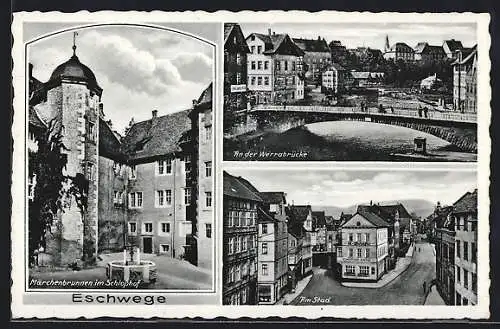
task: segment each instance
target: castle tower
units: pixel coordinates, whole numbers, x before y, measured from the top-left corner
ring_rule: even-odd
[[[46,100],[36,105],[36,109],[45,122],[53,121],[56,131],[61,133],[67,159],[67,164],[63,174],[72,178],[74,182],[80,180],[87,197],[87,206],[82,209],[78,207],[75,197],[71,196],[64,200],[64,210],[55,222],[54,226],[46,238],[47,242],[46,252],[52,255],[52,263],[57,266],[64,266],[81,260],[83,256],[89,257],[97,255],[97,225],[98,147],[99,108],[102,92],[92,71],[80,61],[76,54],[75,31],[73,38],[73,54],[70,59],[56,68],[51,75],[49,80],[44,84],[46,92]]]

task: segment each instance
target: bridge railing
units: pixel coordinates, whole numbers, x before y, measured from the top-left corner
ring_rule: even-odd
[[[261,105],[255,105],[251,110],[257,111],[304,112],[329,113],[350,114],[375,114],[390,117],[407,117],[438,120],[477,123],[477,114],[473,113],[440,112],[429,110],[426,118],[424,111],[419,114],[419,111],[414,109],[402,109],[398,108],[392,110],[388,108],[384,108],[384,112],[380,112],[379,108],[369,108],[362,110],[358,107],[320,106],[322,105],[268,105],[263,104]]]

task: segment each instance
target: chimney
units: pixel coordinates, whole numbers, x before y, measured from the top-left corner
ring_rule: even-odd
[[[192,102],[193,107],[195,107],[198,103],[196,99],[193,99]]]
[[[157,118],[157,115],[158,111],[157,110],[153,110],[152,113],[152,118]]]
[[[272,31],[271,28],[268,28],[268,35],[271,36],[272,35]]]

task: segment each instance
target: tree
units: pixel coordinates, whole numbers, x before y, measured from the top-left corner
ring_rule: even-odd
[[[67,157],[62,150],[67,150],[62,141],[62,136],[60,132],[60,125],[54,120],[52,120],[45,131],[37,136],[38,148],[38,152],[29,154],[29,167],[30,175],[36,175],[36,183],[34,189],[33,199],[29,202],[28,225],[29,252],[30,264],[32,264],[34,252],[41,247],[46,247],[46,234],[51,231],[54,221],[64,210],[68,197],[74,197],[83,219],[86,211],[89,182],[82,173],[74,176],[64,175],[64,170],[67,163]]]

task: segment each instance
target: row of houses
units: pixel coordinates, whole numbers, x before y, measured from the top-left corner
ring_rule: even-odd
[[[182,258],[202,267],[211,268],[213,263],[212,216],[213,195],[212,186],[212,83],[208,86],[190,108],[169,114],[159,115],[157,110],[152,110],[150,119],[139,122],[131,121],[124,137],[113,130],[112,124],[105,116],[101,96],[103,91],[91,69],[82,63],[76,54],[76,46],[73,46],[73,56],[55,69],[47,82],[42,82],[33,76],[33,66],[29,64],[29,86],[28,141],[30,162],[28,177],[28,198],[32,212],[37,201],[37,181],[42,180],[45,173],[40,163],[36,163],[39,142],[51,135],[60,135],[64,148],[63,152],[67,162],[63,174],[72,177],[80,177],[88,182],[87,205],[81,212],[75,205],[77,201],[71,197],[66,201],[70,206],[57,214],[52,226],[45,237],[46,245],[42,246],[33,241],[32,248],[43,247],[51,266],[63,267],[81,260],[83,256],[91,257],[101,253],[122,251],[125,247],[139,247],[142,253],[153,253],[176,258]]]
[[[443,299],[449,305],[477,305],[477,263],[478,259],[477,252],[478,235],[477,230],[477,189],[472,192],[467,192],[451,206],[443,206],[438,202],[433,213],[427,219],[429,226],[429,232],[431,240],[435,245],[436,253],[436,282],[437,288]]]
[[[385,205],[373,204],[358,206],[356,214],[342,214],[338,219],[325,215],[325,211],[313,211],[310,205],[288,205],[285,192],[261,192],[246,179],[224,172],[223,201],[223,304],[275,304],[288,292],[294,290],[298,281],[312,271],[313,266],[320,266],[334,270],[340,280],[378,280],[389,270],[395,267],[396,261],[408,248],[413,241],[416,231],[416,223],[402,204]]]

